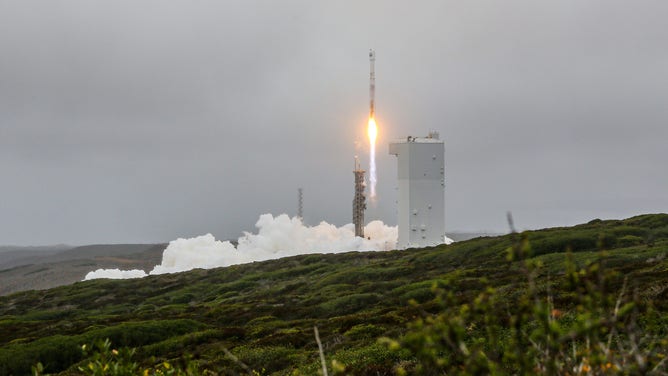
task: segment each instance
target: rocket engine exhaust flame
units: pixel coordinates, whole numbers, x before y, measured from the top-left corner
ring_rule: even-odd
[[[370,118],[368,124],[368,135],[371,145],[375,145],[375,143],[377,136],[377,126],[374,118]]]
[[[369,195],[371,199],[374,199],[376,195],[375,191],[377,179],[376,174],[375,151],[375,147],[377,135],[377,126],[374,118],[370,116],[368,123],[368,134],[370,146],[369,153],[370,166],[369,171],[370,192]]]

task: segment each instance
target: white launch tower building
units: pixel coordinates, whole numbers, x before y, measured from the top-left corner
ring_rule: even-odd
[[[389,153],[398,156],[398,249],[417,247],[431,246],[444,243],[445,239],[444,198],[445,174],[444,167],[444,142],[440,140],[437,132],[430,132],[426,138],[409,136],[405,139],[393,141],[389,145]]]

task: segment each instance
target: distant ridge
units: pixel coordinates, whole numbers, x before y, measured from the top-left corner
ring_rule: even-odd
[[[55,245],[30,246],[3,245],[0,246],[0,253],[6,252],[17,251],[36,251],[45,252],[60,251],[68,249],[74,248],[74,246],[63,244],[59,244]]]
[[[31,247],[2,247],[7,250],[0,254],[0,295],[5,295],[20,291],[36,289],[46,289],[69,284],[82,280],[88,272],[101,268],[142,269],[148,271],[161,261],[162,253],[167,244],[115,244],[113,245],[90,245],[75,247],[61,246]]]

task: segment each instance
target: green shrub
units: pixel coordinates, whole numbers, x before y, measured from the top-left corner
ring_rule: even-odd
[[[390,280],[403,277],[411,272],[410,268],[401,266],[399,267],[379,267],[375,265],[367,265],[369,266],[349,268],[348,270],[340,271],[325,278],[319,282],[318,287],[323,287],[334,284],[344,284],[355,285],[362,282],[391,281]]]
[[[290,349],[280,346],[255,347],[249,346],[240,346],[233,349],[232,351],[237,358],[253,370],[278,370],[288,368],[295,365],[295,360],[299,359],[299,351],[294,349]]]
[[[387,331],[383,328],[372,324],[359,324],[354,326],[343,334],[348,338],[354,340],[367,340],[374,339]]]
[[[319,309],[323,314],[329,317],[338,316],[353,313],[361,309],[370,307],[376,303],[381,299],[381,295],[372,293],[365,293],[361,294],[353,294],[333,299],[324,303],[320,304]]]
[[[568,230],[548,230],[547,234],[529,234],[531,251],[531,255],[540,255],[552,253],[562,253],[567,251],[578,252],[592,251],[600,249],[614,249],[617,245],[617,235],[613,233],[603,232],[597,230],[572,228]],[[633,232],[629,226],[627,230]]]
[[[171,337],[159,342],[147,345],[140,348],[139,351],[143,356],[164,356],[169,355],[178,356],[182,354],[185,349],[201,344],[206,343],[213,342],[230,338],[230,332],[226,330],[214,329],[208,329],[201,331]]]
[[[31,342],[12,344],[0,348],[0,374],[26,374],[30,372],[30,368],[38,362],[42,362],[45,372],[60,372],[82,359],[80,344],[91,345],[105,339],[109,339],[113,343],[121,347],[135,347],[161,341],[167,338],[203,329],[204,325],[191,320],[164,320],[160,321],[128,322],[113,326],[88,331],[82,334],[70,336],[57,335],[41,338]]]
[[[644,243],[644,239],[638,236],[630,235],[626,235],[621,237],[617,240],[617,242],[618,246],[623,248],[628,247],[640,245]]]
[[[559,253],[566,252],[569,248],[574,252],[586,251],[591,250],[595,250],[597,246],[597,238],[587,234],[567,234],[565,235],[555,236],[531,242],[531,248],[534,255],[540,255],[550,253]]]
[[[191,302],[195,297],[196,296],[192,293],[183,293],[179,294],[173,294],[169,296],[170,302],[173,304],[186,304]]]
[[[410,301],[414,301],[418,303],[423,303],[433,299],[434,295],[433,289],[429,287],[422,287],[412,290],[406,292],[406,293],[402,294],[400,298],[402,302],[406,303]]]
[[[393,375],[397,372],[395,368],[398,363],[411,357],[409,351],[392,351],[382,344],[376,343],[359,348],[342,350],[332,355],[335,364],[339,364],[344,368],[342,373],[348,375]]]
[[[93,346],[82,345],[79,350],[87,359],[76,367],[77,374],[92,376],[133,376],[137,375],[156,376],[182,376],[205,375],[213,375],[218,374],[206,368],[203,368],[188,355],[182,355],[174,364],[164,361],[155,366],[142,369],[139,365],[133,358],[135,355],[135,349],[126,347],[117,349],[112,347],[111,343],[108,339],[97,341]],[[41,376],[47,371],[46,367],[39,361],[35,366],[31,367],[33,376]]]
[[[56,320],[60,320],[74,315],[78,312],[73,309],[58,309],[54,310],[35,311],[31,313],[22,316],[22,320],[27,321],[39,321]]]
[[[258,338],[271,334],[281,328],[285,328],[288,324],[282,320],[278,319],[273,316],[263,316],[249,321],[248,325],[249,329],[248,333],[249,337]]]
[[[652,229],[663,228],[668,227],[668,214],[663,213],[659,214],[652,214],[642,215],[627,219],[626,222],[631,223],[636,226],[644,227]]]
[[[121,323],[121,324],[92,331],[85,333],[79,337],[84,339],[83,343],[92,343],[98,340],[108,338],[112,343],[122,347],[135,347],[157,342],[161,341],[167,338],[203,329],[204,325],[195,321],[194,320],[163,320]]]
[[[648,230],[644,228],[633,226],[620,226],[610,230],[611,233],[618,238],[629,235],[634,236],[641,238],[645,238],[648,232]]]

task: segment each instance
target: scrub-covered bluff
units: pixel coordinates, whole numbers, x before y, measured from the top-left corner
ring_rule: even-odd
[[[49,374],[313,374],[324,373],[313,327],[318,329],[328,374],[369,375],[418,374],[667,374],[668,364],[668,214],[657,214],[610,221],[595,220],[575,227],[547,229],[497,237],[475,239],[446,246],[402,251],[299,256],[279,260],[121,281],[96,280],[48,290],[23,292],[0,298],[0,375]]]

